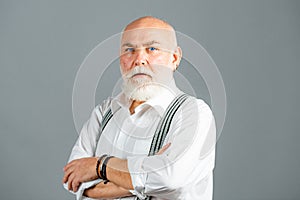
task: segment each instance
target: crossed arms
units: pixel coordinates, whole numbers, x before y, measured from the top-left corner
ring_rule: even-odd
[[[116,198],[128,196],[137,195],[136,192],[168,199],[176,199],[182,191],[182,187],[186,187],[186,182],[199,182],[208,174],[212,173],[214,165],[214,150],[205,157],[200,158],[200,153],[208,135],[215,135],[215,129],[214,119],[210,109],[206,104],[197,102],[188,104],[186,116],[184,116],[180,119],[175,117],[166,141],[171,142],[173,145],[168,145],[163,148],[154,156],[142,156],[128,157],[127,159],[111,158],[107,165],[107,177],[110,182],[107,183],[101,182],[92,187],[85,188],[84,195],[93,198]],[[95,155],[95,150],[97,146],[97,136],[99,129],[99,122],[101,118],[101,114],[99,114],[99,108],[95,108],[90,119],[84,126],[70,157],[70,161],[64,168],[64,172],[63,183],[66,183],[68,189],[75,192],[79,189],[82,184],[99,178],[96,173],[96,164],[98,159]],[[195,108],[202,112],[194,112]],[[136,174],[131,172],[139,172]]]
[[[84,195],[91,198],[118,198],[122,197],[131,196],[132,194],[129,190],[134,190],[132,183],[130,174],[127,163],[127,160],[113,157],[115,158],[111,158],[107,164],[107,172],[106,172],[109,182],[101,182],[92,187],[85,190]],[[76,193],[81,183],[88,181],[94,180],[98,178],[96,171],[97,157],[88,157],[74,160],[67,164],[64,168],[64,172],[63,183],[68,183],[68,189]],[[160,155],[164,153],[170,145],[168,142],[156,155]]]

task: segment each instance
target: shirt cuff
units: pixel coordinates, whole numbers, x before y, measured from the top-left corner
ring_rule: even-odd
[[[129,157],[127,157],[127,161],[128,169],[129,170],[134,190],[129,190],[132,194],[137,196],[140,199],[146,199],[147,197],[148,196],[144,193],[145,191],[145,186],[147,175],[147,174],[143,169],[142,165],[145,157],[131,156]]]
[[[83,194],[85,190],[86,189],[87,189],[103,181],[102,179],[98,179],[91,181],[82,183],[79,188],[77,192],[74,192],[68,189],[68,184],[66,183],[64,184],[64,188],[73,194],[76,195],[76,200],[83,200],[84,197]]]

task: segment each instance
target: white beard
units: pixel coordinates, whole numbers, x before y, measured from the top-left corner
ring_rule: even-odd
[[[124,81],[123,84],[122,89],[125,95],[130,99],[136,100],[139,101],[146,101],[154,97],[162,92],[162,91],[165,87],[161,84],[153,80],[155,75],[152,71],[144,67],[136,67],[123,76]],[[140,73],[146,74],[149,76],[137,77],[133,77],[134,75]]]

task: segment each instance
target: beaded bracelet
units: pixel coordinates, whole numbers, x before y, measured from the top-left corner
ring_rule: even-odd
[[[96,167],[96,171],[98,178],[102,179],[101,175],[100,177],[101,171],[101,169],[99,174],[99,167],[102,159],[106,156],[108,155],[105,154],[100,157],[99,158],[97,161]]]

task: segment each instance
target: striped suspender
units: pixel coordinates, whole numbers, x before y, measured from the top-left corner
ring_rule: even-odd
[[[174,99],[167,108],[163,116],[158,125],[152,140],[150,149],[148,155],[148,156],[152,156],[162,148],[164,141],[167,135],[173,118],[176,112],[188,97],[188,95],[186,94],[181,94]],[[103,131],[108,122],[112,117],[113,115],[111,110],[109,107],[109,109],[105,114],[102,120],[101,125],[101,130]],[[150,200],[152,198],[147,196],[146,200]],[[136,200],[139,200],[138,196],[137,198],[136,196]]]
[[[150,150],[148,154],[148,156],[152,156],[162,148],[164,140],[167,135],[173,118],[176,112],[179,108],[184,102],[188,97],[188,95],[187,94],[184,94],[177,96],[170,104],[166,110],[160,122],[159,123],[154,135],[151,145]],[[150,197],[147,197],[146,200],[150,200],[152,199],[151,195]],[[136,200],[139,200],[138,196],[137,198],[136,196]]]
[[[170,104],[166,110],[160,122],[159,123],[154,135],[151,145],[150,150],[148,154],[150,156],[154,155],[160,149],[161,149],[165,138],[168,132],[173,118],[176,112],[181,105],[187,98],[188,97],[186,94],[182,94],[182,95],[176,97]]]
[[[101,124],[101,131],[102,133],[104,129],[108,122],[112,117],[113,116],[111,108],[109,108],[109,109],[105,114],[103,117]]]

